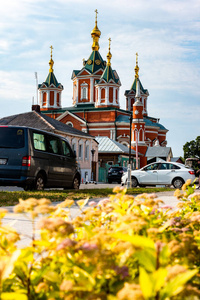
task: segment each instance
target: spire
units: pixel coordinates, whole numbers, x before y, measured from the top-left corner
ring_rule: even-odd
[[[95,26],[93,30],[91,31],[91,35],[93,39],[92,50],[97,51],[98,51],[100,47],[99,48],[99,43],[98,43],[101,33],[102,32],[98,29],[97,22],[97,14],[98,12],[96,8],[95,13],[96,13],[95,22]]]
[[[49,63],[50,68],[49,71],[51,73],[53,73],[53,68],[54,62],[52,58],[52,49],[53,49],[52,45],[50,46],[51,50],[51,57]]]
[[[111,66],[111,61],[110,63],[112,56],[112,55],[110,51],[111,38],[107,39],[109,40],[109,50],[107,56],[107,66]]]
[[[135,73],[135,78],[139,78],[138,72],[139,74],[138,60],[138,53],[136,53],[136,60]]]
[[[136,88],[136,93],[135,97],[137,100],[138,101],[139,100],[140,101],[141,94],[140,91],[140,82],[138,78],[137,77]]]

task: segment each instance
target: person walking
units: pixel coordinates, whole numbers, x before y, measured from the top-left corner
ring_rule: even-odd
[[[200,189],[200,160],[197,161],[198,170],[196,172],[197,176],[198,174],[199,180],[198,178],[199,182],[199,185],[197,189]]]

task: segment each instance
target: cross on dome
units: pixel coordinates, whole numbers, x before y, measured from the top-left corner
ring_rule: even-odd
[[[139,73],[138,60],[138,54],[136,51],[136,60],[135,73],[135,78],[139,78],[139,74],[137,73]]]
[[[110,63],[112,56],[112,55],[110,51],[111,39],[112,38],[107,39],[109,40],[109,50],[107,56],[107,65],[110,66],[111,65],[111,61]]]
[[[52,58],[52,52],[53,46],[51,45],[50,47],[51,51],[49,64],[50,66],[49,72],[53,73],[51,72],[53,72],[53,68],[54,62]]]

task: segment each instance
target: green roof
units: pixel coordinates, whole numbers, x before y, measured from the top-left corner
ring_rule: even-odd
[[[125,93],[125,95],[129,93],[131,91],[135,91],[136,93],[136,80],[137,82],[136,78],[135,78],[130,90],[126,90]],[[143,88],[142,84],[139,78],[140,88],[140,89],[144,94],[148,92],[148,90]]]
[[[85,66],[83,67],[91,73],[94,73],[100,69],[104,69],[105,67],[105,62],[101,56],[99,52],[94,50],[91,54],[88,60],[87,59]]]
[[[114,72],[115,71],[113,71],[111,66],[107,65],[101,77],[101,79],[103,79],[107,82],[111,81],[109,80],[114,80],[117,84],[119,80],[119,79],[115,77]]]
[[[53,72],[49,72],[49,73],[45,81],[41,84],[38,85],[39,89],[40,88],[42,84],[44,84],[48,87],[52,84],[56,86],[57,87],[62,84],[58,83],[58,82]]]

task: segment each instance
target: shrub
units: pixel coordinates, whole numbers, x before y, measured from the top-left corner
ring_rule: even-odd
[[[196,299],[200,299],[200,275],[199,271],[200,263],[200,194],[194,193],[194,188],[187,182],[182,189],[175,192],[180,201],[176,209],[170,208],[157,199],[155,194],[143,194],[135,197],[126,195],[126,189],[114,188],[115,195],[97,202],[86,200],[73,201],[67,200],[55,206],[51,206],[51,202],[46,199],[34,199],[20,200],[14,212],[22,213],[32,220],[33,230],[30,245],[23,248],[16,247],[17,242],[21,237],[14,229],[2,225],[2,220],[6,213],[5,209],[0,211],[0,291],[2,300],[7,299],[31,299],[100,300],[133,300]],[[69,208],[73,205],[78,205],[81,213],[72,220]],[[35,228],[37,218],[43,214]]]

